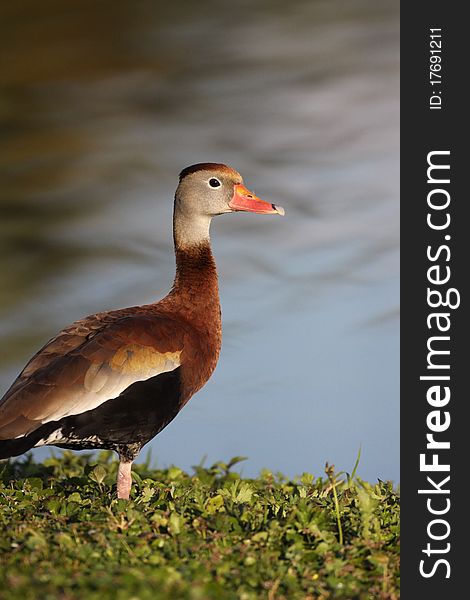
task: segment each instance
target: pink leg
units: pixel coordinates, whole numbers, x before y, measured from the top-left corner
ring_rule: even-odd
[[[132,481],[131,474],[132,462],[129,462],[121,460],[119,464],[118,474],[117,479],[117,492],[118,498],[123,499],[129,499],[131,488]]]

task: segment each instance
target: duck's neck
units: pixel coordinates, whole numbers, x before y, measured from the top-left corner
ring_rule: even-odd
[[[174,283],[168,299],[176,310],[195,325],[203,329],[220,324],[220,309],[217,274],[215,261],[211,249],[209,234],[210,219],[193,220],[184,227],[183,219],[174,218],[174,234],[176,265],[176,273]]]
[[[209,235],[211,220],[210,216],[190,214],[186,214],[184,207],[180,205],[175,205],[175,209],[173,217],[173,234],[176,253],[180,249],[187,249],[193,247],[199,246],[204,243],[210,247],[210,235]]]
[[[176,273],[173,288],[174,293],[183,294],[189,297],[192,303],[196,305],[205,304],[208,294],[217,296],[218,301],[218,286],[216,266],[209,242],[203,242],[194,246],[183,248],[175,247],[176,263]]]
[[[179,313],[197,327],[205,330],[220,324],[220,307],[216,266],[209,241],[189,247],[183,248],[175,247],[176,261],[176,273],[174,283],[170,295],[175,307]]]

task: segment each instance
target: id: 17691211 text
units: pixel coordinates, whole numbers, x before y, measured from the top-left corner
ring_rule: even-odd
[[[429,100],[429,109],[434,110],[440,110],[442,107],[443,98],[442,97],[442,37],[440,28],[431,28],[429,31],[429,80],[432,90]]]

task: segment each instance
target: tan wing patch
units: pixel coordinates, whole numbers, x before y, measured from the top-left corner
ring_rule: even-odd
[[[108,362],[100,363],[92,363],[85,374],[83,384],[86,391],[96,394],[102,392],[110,394],[118,394],[129,385],[139,380],[144,380],[164,372],[173,370],[179,366],[181,351],[162,353],[151,347],[132,344],[118,349]]]
[[[112,369],[127,374],[149,373],[154,372],[158,373],[172,370],[180,365],[180,359],[181,351],[161,353],[150,347],[133,344],[120,348],[111,359],[109,364]]]

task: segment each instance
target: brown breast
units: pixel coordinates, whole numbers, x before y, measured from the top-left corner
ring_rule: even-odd
[[[190,343],[185,345],[181,356],[183,385],[182,406],[205,384],[215,369],[221,348],[222,332],[221,315],[216,267],[209,243],[204,243],[185,250],[176,248],[176,276],[172,290],[164,299],[154,305],[157,310],[180,322],[188,324],[194,332]]]

